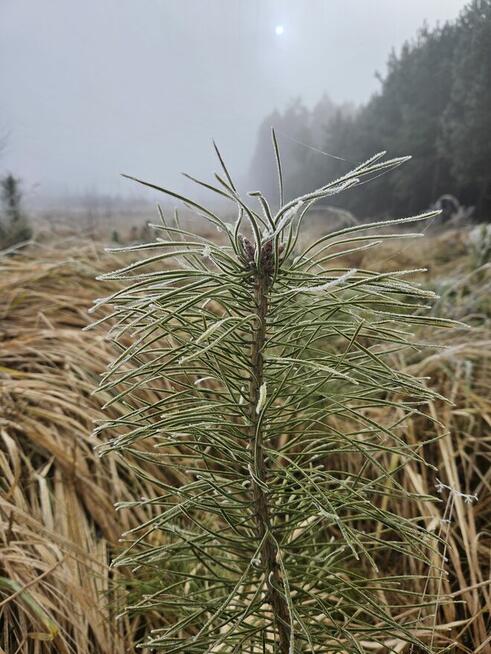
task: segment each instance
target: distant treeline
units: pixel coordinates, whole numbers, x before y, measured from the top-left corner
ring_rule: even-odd
[[[482,219],[491,220],[491,0],[473,0],[456,21],[430,30],[424,27],[413,41],[406,43],[399,54],[391,53],[385,78],[380,78],[381,88],[367,104],[357,109],[348,105],[336,106],[326,97],[310,112],[298,99],[283,114],[276,111],[265,119],[259,130],[258,141],[251,165],[250,182],[254,188],[264,190],[274,201],[277,196],[276,175],[271,156],[269,132],[272,125],[276,128],[284,159],[287,195],[292,197],[320,186],[382,149],[394,156],[411,154],[413,159],[389,175],[333,199],[332,205],[336,203],[362,217],[384,214],[408,214],[427,208],[443,194],[454,194],[462,204],[475,206],[475,215]],[[313,146],[338,158],[326,156],[297,142]]]

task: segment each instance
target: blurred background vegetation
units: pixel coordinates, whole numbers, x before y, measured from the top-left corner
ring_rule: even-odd
[[[463,205],[473,207],[476,219],[488,221],[491,215],[491,2],[474,0],[461,14],[457,20],[431,29],[424,26],[413,40],[405,43],[400,52],[391,54],[385,76],[380,78],[380,89],[364,106],[336,105],[326,96],[310,111],[298,97],[283,113],[276,111],[266,117],[260,129],[250,172],[250,187],[260,188],[274,198],[276,180],[269,150],[268,133],[274,125],[282,139],[282,151],[285,162],[286,186],[291,198],[323,185],[325,179],[339,177],[353,162],[364,161],[374,153],[383,149],[394,155],[411,154],[414,160],[390,176],[352,191],[332,201],[363,218],[384,214],[404,214],[415,213],[432,205],[443,195],[452,194]],[[308,143],[316,149],[301,146]],[[317,150],[327,153],[323,157]]]
[[[333,200],[330,206],[348,212],[343,220],[406,215],[437,206],[445,212],[438,223],[490,222],[491,208],[491,0],[462,0],[460,13],[454,11],[459,0],[432,0],[417,7],[421,17],[434,13],[432,19],[402,43],[400,23],[383,31],[383,48],[371,42],[371,34],[380,39],[379,21],[395,19],[395,13],[383,17],[386,0],[377,0],[367,18],[367,4],[351,0],[346,7],[347,18],[344,22],[337,4],[313,0],[308,11],[289,0],[251,4],[249,8],[236,3],[224,14],[219,12],[222,0],[199,6],[188,0],[181,5],[171,2],[157,12],[146,50],[126,48],[123,32],[113,44],[111,33],[105,46],[95,30],[92,49],[81,59],[69,59],[77,85],[75,93],[67,82],[61,60],[52,54],[44,38],[20,54],[12,40],[11,68],[35,65],[34,56],[48,66],[47,75],[56,75],[59,102],[43,89],[39,96],[39,110],[25,108],[21,101],[27,93],[20,76],[0,65],[0,73],[10,80],[4,105],[23,110],[11,115],[0,106],[0,179],[12,179],[23,192],[23,226],[15,225],[16,236],[6,236],[10,222],[4,198],[0,216],[0,248],[26,237],[25,224],[29,213],[34,231],[63,234],[74,227],[89,236],[124,242],[140,240],[148,221],[153,219],[155,196],[118,177],[124,171],[189,193],[187,181],[173,175],[186,165],[195,176],[210,168],[203,153],[211,136],[217,137],[242,191],[261,189],[274,205],[277,201],[275,169],[269,138],[271,126],[276,129],[284,163],[285,186],[290,198],[314,189],[382,149],[392,156],[412,155],[412,161],[387,177],[376,179]],[[168,49],[162,51],[158,20],[173,19],[183,34],[195,38],[198,50],[184,49],[178,40],[163,41]],[[366,70],[381,49],[384,57],[393,45],[383,72],[362,93],[357,68]],[[135,87],[138,81],[114,56],[134,52],[144,88]],[[416,23],[416,3],[404,0],[391,10]],[[129,0],[111,13],[125,30],[132,19]],[[195,30],[191,19],[202,19],[211,36]],[[328,228],[329,220],[342,215],[331,212],[318,217]],[[90,104],[91,80],[101,86]],[[103,49],[108,62],[92,60]],[[17,19],[38,12],[19,9]],[[184,145],[184,153],[172,146],[174,138]],[[230,46],[230,63],[223,55],[223,46]],[[46,134],[35,134],[37,125],[46,125]],[[435,22],[434,17],[453,14],[457,16]],[[273,26],[284,15],[291,23]],[[228,207],[217,203],[216,209],[226,215]],[[368,20],[363,33],[356,20]],[[79,36],[93,28],[83,23]],[[4,8],[16,15],[10,0]],[[157,108],[164,98],[162,120]],[[49,181],[56,170],[58,186]],[[64,147],[75,153],[63,157]],[[84,102],[89,102],[91,111],[84,111]],[[206,192],[193,189],[198,198]],[[75,49],[66,56],[77,57]],[[87,20],[84,11],[77,18]],[[195,84],[198,101],[192,94]],[[344,96],[353,100],[333,100]]]

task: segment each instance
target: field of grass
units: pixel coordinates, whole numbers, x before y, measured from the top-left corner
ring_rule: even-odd
[[[34,244],[12,256],[0,257],[0,654],[45,654],[51,652],[86,654],[122,654],[134,650],[134,643],[165,622],[167,616],[135,613],[116,620],[139,573],[110,569],[109,562],[120,546],[120,535],[152,515],[152,507],[114,511],[113,504],[141,496],[151,497],[159,493],[150,463],[145,484],[136,475],[131,461],[97,455],[92,425],[103,418],[102,404],[113,400],[103,415],[122,416],[125,408],[107,394],[91,395],[99,377],[114,355],[104,324],[86,333],[81,331],[93,318],[87,313],[94,299],[109,292],[94,276],[121,265],[97,243],[67,239],[52,245]],[[424,516],[427,525],[439,532],[447,544],[435,558],[431,582],[417,582],[416,593],[440,591],[441,599],[436,618],[428,617],[427,625],[434,625],[434,646],[451,653],[484,654],[491,652],[491,590],[490,585],[491,539],[491,265],[472,248],[467,231],[435,234],[412,242],[402,241],[358,254],[346,265],[381,270],[428,267],[428,272],[418,273],[420,282],[441,295],[432,312],[467,323],[472,329],[461,327],[433,334],[422,328],[416,340],[433,343],[428,349],[415,348],[397,358],[397,366],[429,379],[428,383],[452,402],[437,402],[429,408],[439,425],[415,415],[404,436],[411,441],[438,437],[423,453],[439,471],[434,473],[415,462],[401,467],[397,478],[407,489],[435,495],[440,501],[418,505],[382,498],[393,510],[409,517]],[[410,562],[411,569],[401,570],[402,561],[392,557],[382,561],[385,573],[427,574],[419,562]],[[410,652],[402,642],[364,644],[375,652]],[[380,454],[383,465],[396,469],[400,462]],[[477,502],[467,503],[461,494],[477,495]],[[454,490],[435,491],[438,480]],[[400,614],[415,612],[410,605],[401,607]]]

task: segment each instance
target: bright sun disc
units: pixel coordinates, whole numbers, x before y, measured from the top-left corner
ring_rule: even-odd
[[[284,32],[284,26],[282,25],[277,25],[275,28],[275,34],[279,36],[283,34]]]

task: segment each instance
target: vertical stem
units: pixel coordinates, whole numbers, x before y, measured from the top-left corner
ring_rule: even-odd
[[[264,541],[261,553],[261,562],[266,575],[268,591],[268,601],[272,608],[274,623],[279,645],[279,654],[289,654],[290,637],[289,616],[287,603],[282,595],[277,589],[283,586],[281,571],[277,559],[277,548],[275,543],[269,535],[271,531],[270,507],[267,494],[259,482],[267,484],[268,468],[264,452],[262,427],[259,421],[260,416],[256,412],[261,387],[264,382],[264,362],[263,351],[266,335],[266,321],[268,310],[268,290],[269,280],[267,275],[259,273],[255,280],[255,291],[254,295],[257,318],[252,336],[251,355],[252,373],[249,390],[250,403],[249,408],[250,425],[249,429],[250,449],[254,457],[254,473],[257,480],[252,477],[252,494],[255,514],[257,538]]]

